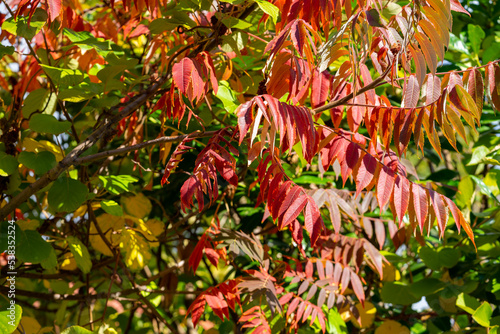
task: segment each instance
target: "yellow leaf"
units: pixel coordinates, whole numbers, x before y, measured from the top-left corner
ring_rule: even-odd
[[[97,217],[97,221],[102,232],[106,238],[112,246],[117,246],[120,242],[120,235],[112,232],[118,231],[123,229],[125,225],[125,220],[123,217],[107,214],[103,214]],[[113,255],[111,251],[106,244],[102,239],[97,230],[93,222],[91,225],[90,232],[89,240],[93,248],[97,250],[103,254],[109,256]]]
[[[339,312],[341,319],[345,322],[351,320],[352,315],[349,309],[349,307],[348,305],[343,307],[337,312]]]
[[[64,255],[64,259],[60,266],[61,269],[70,271],[77,270],[77,265],[75,260],[72,254],[70,253],[65,253]]]
[[[139,231],[146,239],[146,241],[150,242],[150,247],[155,247],[159,246],[159,244],[155,236],[152,232],[149,227],[142,219],[138,218],[128,215],[124,215],[123,217],[130,220],[134,221],[136,226],[138,227]]]
[[[23,148],[28,152],[33,152],[37,153],[43,151],[48,151],[54,154],[55,157],[57,162],[61,161],[63,158],[63,153],[61,149],[56,145],[48,141],[44,140],[37,141],[31,138],[25,138],[23,141]]]
[[[36,319],[27,316],[23,316],[21,319],[20,324],[20,328],[22,328],[26,334],[27,333],[38,334],[42,328],[41,326]]]
[[[384,334],[388,333],[395,334],[409,334],[411,333],[409,329],[408,328],[393,320],[386,320],[375,330],[375,334]]]
[[[376,310],[375,306],[371,303],[369,302],[365,302],[364,309],[360,302],[355,305],[355,306],[359,313],[361,325],[357,320],[356,317],[352,317],[351,320],[355,327],[360,328],[367,328],[371,327],[373,323],[375,318]]]
[[[131,215],[138,218],[143,218],[147,216],[151,212],[152,206],[151,201],[145,196],[141,193],[137,194],[137,195],[129,197],[122,197],[121,200],[122,203],[126,212]]]
[[[152,257],[149,245],[145,239],[135,231],[128,229],[122,230],[120,246],[121,250],[125,252],[124,258],[125,262],[129,269],[134,270],[138,270],[143,269],[150,259]]]
[[[159,236],[163,232],[165,228],[165,224],[161,221],[157,219],[149,219],[146,223],[149,229],[155,237]]]
[[[85,203],[76,210],[73,215],[75,216],[73,217],[80,217],[84,216],[87,211],[88,208],[86,203]],[[101,204],[98,202],[93,202],[92,205],[92,209],[95,210],[99,209],[101,208]]]
[[[24,220],[20,220],[16,222],[23,231],[26,230],[35,230],[40,226],[40,222],[37,220],[31,219],[28,219]]]
[[[455,313],[458,311],[456,305],[457,297],[454,296],[449,298],[445,298],[441,296],[439,296],[439,302],[444,311],[451,313]]]
[[[382,281],[387,282],[398,281],[401,279],[401,275],[399,271],[392,264],[383,262],[383,277]]]
[[[167,143],[160,147],[160,159],[162,160],[162,164],[165,165],[167,157],[169,156],[172,146],[173,143],[171,142],[167,142]],[[173,136],[177,136],[179,132],[175,131],[170,135]]]

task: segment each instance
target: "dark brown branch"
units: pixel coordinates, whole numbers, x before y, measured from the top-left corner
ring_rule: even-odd
[[[110,156],[114,156],[127,153],[141,149],[150,146],[163,143],[172,142],[180,142],[188,137],[195,138],[210,137],[217,131],[213,131],[205,132],[195,131],[194,133],[176,136],[166,136],[158,138],[130,146],[101,152],[91,155],[76,159],[73,165],[78,165],[102,159]]]
[[[339,99],[340,100],[333,101],[323,106],[313,109],[313,113],[317,113],[339,106],[346,104],[350,100],[356,96],[361,94],[367,91],[375,88],[384,83],[386,77],[392,69],[392,64],[390,64],[380,77],[379,77],[367,85],[354,92],[351,93],[343,98]]]

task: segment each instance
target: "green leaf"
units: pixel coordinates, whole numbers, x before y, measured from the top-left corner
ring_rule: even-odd
[[[78,181],[67,177],[60,177],[53,184],[48,193],[48,199],[49,207],[55,212],[70,212],[74,211],[87,199],[88,189],[85,185]]]
[[[59,134],[68,131],[71,127],[71,123],[67,121],[58,121],[54,116],[45,114],[36,114],[32,116],[32,117],[29,123],[29,128],[34,131],[40,133],[55,134]]]
[[[482,40],[485,38],[485,33],[482,28],[478,25],[468,24],[468,36],[473,50],[476,54],[479,52]]]
[[[293,182],[297,184],[317,184],[326,185],[328,182],[328,180],[312,175],[301,175],[300,177],[293,179]]]
[[[58,264],[57,261],[57,257],[54,249],[51,247],[50,253],[48,257],[40,262],[41,266],[45,269],[47,270],[51,270],[56,268]]]
[[[328,312],[328,320],[326,323],[327,328],[329,333],[333,333],[337,334],[348,333],[347,326],[336,308],[331,308]]]
[[[441,290],[445,287],[445,283],[437,279],[433,278],[424,278],[426,279],[419,280],[415,282],[410,285],[410,290],[416,297],[421,297],[433,294]]]
[[[270,16],[275,24],[276,24],[278,19],[279,13],[279,8],[273,4],[267,1],[261,0],[256,0],[257,3],[259,7],[262,11]]]
[[[477,177],[473,175],[470,175],[470,176],[475,182],[479,187],[481,191],[482,192],[486,195],[499,202],[497,198],[493,195],[491,191],[486,184],[482,180]]]
[[[429,247],[421,247],[419,250],[419,255],[422,260],[430,269],[435,270],[439,270],[443,267],[450,268],[454,266],[458,263],[460,256],[459,250],[449,247],[442,248],[438,250],[432,249]]]
[[[5,153],[6,152],[0,152],[0,176],[6,177],[7,176],[11,175],[17,171],[19,163],[15,157]]]
[[[10,299],[10,303],[7,307],[7,310],[0,312],[0,332],[6,334],[10,334],[15,332],[21,320],[22,316],[22,309],[19,305],[15,304],[15,299]]]
[[[94,37],[90,32],[84,31],[76,32],[68,28],[64,28],[63,31],[64,35],[68,37],[70,41],[79,46],[83,50],[89,50],[93,49],[97,51],[99,55],[105,57],[112,52],[116,54],[124,54],[123,51],[113,50],[113,46],[117,48],[111,41],[107,40],[100,40]]]
[[[401,305],[409,305],[417,302],[421,299],[414,295],[411,291],[410,287],[400,282],[385,282],[382,288],[381,295],[382,300],[386,303],[396,304]]]
[[[91,258],[86,246],[76,237],[69,237],[67,240],[70,250],[73,255],[77,265],[84,274],[90,273],[92,266]]]
[[[78,83],[82,82],[84,78],[84,74],[79,70],[68,69],[55,67],[50,66],[41,64],[40,66],[43,68],[44,72],[48,75],[55,85],[59,86],[59,85],[64,87],[77,85]]]
[[[389,2],[388,0],[387,4],[386,8],[385,6],[382,12],[382,16],[388,20],[389,21],[393,16],[398,15],[402,12],[402,7],[396,3],[394,2]]]
[[[48,16],[46,12],[42,9],[38,8],[31,17],[31,20],[28,24],[29,18],[28,16],[18,16],[16,21],[13,16],[3,22],[2,29],[14,35],[30,40],[38,33],[45,24],[47,20]]]
[[[473,314],[472,316],[475,321],[482,326],[487,327],[490,325],[490,321],[492,313],[492,309],[490,304],[487,302],[483,302],[476,310]]]
[[[121,206],[116,202],[112,200],[104,200],[101,202],[101,206],[104,211],[112,215],[117,216],[122,216],[123,214],[123,210]]]
[[[486,156],[490,153],[490,149],[485,146],[482,145],[475,148],[474,148],[471,159],[469,163],[467,163],[467,166],[475,165],[476,164],[481,163]]]
[[[54,154],[48,151],[41,151],[37,153],[24,151],[20,153],[18,158],[20,163],[29,168],[34,170],[35,174],[40,175],[45,173],[51,169],[56,166],[57,163]]]
[[[458,206],[462,208],[471,208],[471,204],[474,198],[474,184],[470,176],[466,176],[460,181],[458,187],[458,191],[456,194],[456,201]]]
[[[450,268],[454,267],[458,262],[460,258],[460,252],[458,249],[450,247],[445,247],[440,249],[438,254],[440,262],[443,267]]]
[[[33,91],[28,95],[24,102],[22,109],[22,113],[24,118],[29,118],[32,113],[37,112],[42,112],[48,114],[52,114],[55,109],[57,102],[57,96],[46,89],[42,88]]]
[[[244,29],[248,28],[253,25],[252,24],[229,15],[225,15],[221,13],[217,12],[216,11],[215,15],[226,27],[231,28]]]
[[[465,311],[471,314],[473,314],[475,311],[480,305],[479,301],[476,299],[467,294],[463,293],[461,293],[457,298],[456,305]]]
[[[124,75],[125,70],[134,68],[137,64],[138,61],[135,59],[129,59],[125,57],[117,58],[114,54],[110,53],[106,58],[106,62],[110,63],[103,68],[97,73],[97,77],[103,82],[106,87],[110,81],[118,75]],[[109,87],[106,89],[110,91]]]
[[[72,326],[68,328],[61,332],[61,334],[92,334],[93,332],[79,326]]]
[[[483,64],[486,64],[497,59],[499,54],[500,54],[500,43],[496,42],[494,42],[486,49],[484,51],[482,55],[482,60]]]
[[[104,188],[112,194],[117,195],[126,192],[133,192],[133,187],[132,183],[136,182],[138,180],[134,177],[129,175],[121,175],[115,176],[112,175],[108,176],[99,176],[99,180],[102,182]]]
[[[15,48],[12,46],[5,46],[0,44],[0,59],[1,59],[6,55],[11,55],[15,52]]]
[[[188,13],[174,9],[162,13],[164,17],[171,17],[167,20],[171,23],[176,25],[177,26],[189,26],[190,28],[194,27],[198,25],[189,15]]]
[[[18,244],[16,248],[16,255],[22,262],[40,263],[49,257],[52,249],[52,246],[42,238],[42,237],[37,231],[31,230],[21,231],[21,237]]]
[[[87,100],[97,95],[96,93],[82,88],[70,88],[68,89],[60,89],[58,97],[61,100],[76,103]]]
[[[171,22],[167,19],[163,18],[159,18],[154,20],[149,24],[149,29],[152,34],[158,34],[162,33],[166,31],[171,31],[176,29],[179,25],[178,23]]]
[[[235,94],[230,87],[229,83],[226,81],[220,81],[219,84],[219,88],[216,97],[220,99],[222,102],[226,110],[231,113],[234,113],[237,108],[239,104],[238,100],[236,99]]]

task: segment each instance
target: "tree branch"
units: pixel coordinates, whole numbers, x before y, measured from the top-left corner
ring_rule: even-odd
[[[165,136],[161,137],[134,145],[120,148],[112,150],[108,150],[91,155],[76,159],[73,165],[79,165],[85,163],[91,162],[105,158],[110,156],[114,156],[127,153],[141,149],[150,146],[163,143],[172,142],[180,142],[188,137],[195,138],[211,137],[216,131],[211,131],[205,132],[195,131],[194,133],[176,136]]]

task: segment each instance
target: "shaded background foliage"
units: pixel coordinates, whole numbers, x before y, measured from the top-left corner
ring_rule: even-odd
[[[437,333],[450,331],[495,333],[500,323],[499,224],[498,119],[490,103],[500,78],[485,76],[483,65],[498,59],[500,51],[499,21],[500,5],[497,1],[473,1],[462,4],[471,15],[454,11],[450,45],[436,72],[458,71],[459,76],[475,65],[489,88],[476,134],[466,123],[466,141],[457,136],[456,148],[439,127],[441,152],[436,151],[437,143],[409,141],[402,147],[396,138],[390,154],[408,170],[408,178],[453,200],[473,228],[475,244],[464,233],[459,234],[454,224],[427,229],[423,235],[416,224],[398,222],[407,210],[400,207],[381,210],[390,199],[361,190],[356,175],[349,179],[339,167],[321,163],[312,147],[315,140],[305,125],[323,125],[374,137],[363,125],[353,130],[353,119],[338,117],[332,109],[308,120],[306,111],[285,105],[305,105],[316,110],[333,98],[313,95],[315,89],[300,98],[300,89],[280,86],[285,76],[264,77],[267,56],[286,57],[277,37],[290,20],[295,33],[284,47],[303,57],[293,58],[306,71],[308,54],[339,30],[348,17],[337,14],[329,27],[317,17],[301,17],[315,28],[279,16],[286,1],[267,2],[262,0],[225,2],[195,1],[80,2],[34,1],[6,2],[2,23],[1,96],[4,103],[1,115],[0,182],[3,209],[31,184],[41,185],[8,213],[16,222],[16,294],[21,332],[111,333],[288,331],[341,333],[362,332],[394,332]],[[259,99],[266,92],[283,102],[280,106],[300,118],[278,147],[294,146],[291,154],[269,161],[274,150],[262,152],[246,140],[260,142],[259,123],[245,122],[255,116],[246,103],[273,102],[271,97]],[[374,88],[377,96],[386,96],[392,106],[418,102],[405,89],[389,83]],[[383,25],[408,2],[383,2],[382,20],[372,10],[359,21],[371,19],[369,29]],[[334,74],[356,49],[352,42],[336,62],[316,54],[322,68]],[[282,208],[276,186],[285,184],[297,194]],[[274,167],[276,171],[269,191],[274,202],[264,199],[265,174]],[[360,157],[363,139],[354,136],[344,148]],[[1,222],[0,242],[6,250],[8,222]],[[202,173],[212,167],[218,171],[197,180],[194,166]],[[0,298],[3,314],[9,299],[4,285]],[[9,270],[6,252],[2,260],[2,281]],[[265,107],[272,130],[276,110]],[[378,77],[375,63],[366,61],[371,76]],[[212,194],[197,182],[214,185]],[[419,77],[412,76],[409,80],[420,89]],[[379,131],[380,140],[393,130]],[[6,333],[15,331],[2,321]],[[186,190],[188,179],[194,186]]]

